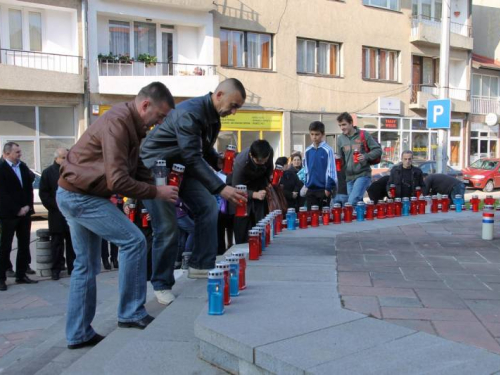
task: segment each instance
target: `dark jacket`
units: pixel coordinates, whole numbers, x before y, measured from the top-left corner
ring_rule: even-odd
[[[10,165],[5,159],[0,162],[0,218],[5,219],[10,219],[17,218],[17,215],[23,206],[29,206],[30,209],[27,215],[30,215],[34,213],[33,204],[34,199],[33,194],[33,182],[35,178],[34,174],[27,166],[24,162],[20,162],[20,168],[22,180],[22,186],[16,174]]]
[[[462,182],[453,177],[443,174],[431,174],[426,177],[425,181],[425,185],[423,189],[423,194],[426,195],[447,194],[450,196],[454,187]]]
[[[247,148],[237,155],[233,164],[232,186],[241,185],[246,185],[249,198],[251,198],[253,192],[263,190],[267,187],[270,182],[270,177],[273,172],[273,153],[272,151],[267,163],[263,166],[258,166],[251,160],[250,153],[250,148]]]
[[[62,233],[68,230],[66,220],[59,210],[56,201],[56,193],[58,186],[58,182],[60,175],[59,173],[60,165],[55,162],[43,171],[40,181],[39,190],[39,195],[43,205],[48,211],[48,217],[49,231],[52,233]]]
[[[383,200],[383,199],[389,195],[387,195],[386,186],[389,179],[389,176],[386,176],[382,177],[378,180],[372,183],[367,190],[368,195],[370,199],[370,200],[374,201],[375,205],[379,201]]]
[[[371,176],[371,167],[367,160],[374,160],[382,156],[382,148],[372,137],[369,132],[365,131],[365,139],[370,152],[366,150],[361,139],[360,130],[355,126],[355,132],[351,137],[341,134],[337,137],[337,153],[339,153],[345,166],[346,181],[352,181],[363,176]],[[358,163],[354,163],[353,154],[354,150],[360,151],[360,153],[365,155],[366,160]]]
[[[197,179],[213,194],[219,193],[225,186],[224,182],[214,173],[213,169],[217,169],[218,154],[214,148],[221,126],[220,117],[212,102],[211,93],[182,102],[173,110],[169,114],[163,123],[154,128],[148,135],[141,148],[141,157],[146,167],[151,168],[155,165],[156,160],[166,160],[169,167],[176,162],[186,167],[185,174]]]
[[[304,184],[300,180],[297,176],[298,169],[297,171],[292,165],[289,169],[285,170],[283,175],[280,181],[280,184],[283,188],[283,192],[288,204],[288,208],[298,208],[300,197],[298,193],[297,198],[293,198],[293,192],[299,193]]]
[[[145,134],[144,124],[135,106],[135,101],[114,105],[110,110],[100,117],[88,128],[77,142],[70,150],[65,161],[61,165],[59,185],[69,191],[108,198],[115,193],[129,197],[151,199],[156,197],[157,188],[153,184],[152,172],[145,167],[139,159],[140,143]]]
[[[391,197],[394,198],[398,197],[401,198],[402,184],[403,168],[402,164],[398,164],[392,168],[390,173],[390,177],[387,183],[386,190],[389,191],[389,187],[392,183],[396,185],[396,197]],[[417,167],[412,165],[411,168],[411,172],[412,176],[410,189],[411,191],[411,196],[415,196],[415,188],[418,186],[422,188],[424,187],[423,173],[421,169]]]

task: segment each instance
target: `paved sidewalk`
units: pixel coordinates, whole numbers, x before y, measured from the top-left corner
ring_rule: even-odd
[[[481,213],[474,219],[444,221],[435,223],[424,223],[338,236],[336,242],[339,292],[346,308],[413,329],[423,331],[455,341],[477,346],[500,354],[500,226],[495,226],[496,240],[484,242],[481,238]]]

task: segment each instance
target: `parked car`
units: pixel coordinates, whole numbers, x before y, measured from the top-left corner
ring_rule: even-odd
[[[413,160],[412,164],[417,167],[421,169],[425,178],[429,174],[437,173],[437,162],[432,160]],[[462,180],[463,176],[462,172],[454,169],[448,165],[446,167],[446,175]]]
[[[35,179],[33,183],[34,205],[35,214],[38,215],[46,215],[48,211],[47,210],[43,205],[40,198],[39,193],[39,187],[41,178],[41,174],[38,172],[32,169],[31,171],[35,174]]]
[[[496,187],[500,187],[500,174],[499,170],[500,164],[500,159],[492,158],[485,158],[477,160],[468,167],[462,170],[466,187],[470,188],[481,189],[486,192],[492,192]]]
[[[380,164],[379,162],[378,168],[372,168],[372,182],[376,181],[382,177],[390,174],[390,169],[397,164],[389,160],[381,160]]]

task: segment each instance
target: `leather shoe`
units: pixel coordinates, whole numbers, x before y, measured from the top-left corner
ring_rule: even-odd
[[[68,349],[78,349],[89,346],[95,346],[105,338],[105,336],[102,336],[96,333],[90,340],[77,344],[67,345]]]
[[[18,284],[34,284],[38,283],[38,281],[30,279],[29,277],[25,275],[24,277],[20,278],[16,278],[15,282]]]
[[[28,269],[26,270],[26,274],[33,275],[37,273],[28,266]]]
[[[7,286],[5,281],[4,280],[0,280],[0,291],[5,291],[7,290]]]
[[[12,268],[8,269],[6,272],[6,276],[10,278],[12,278],[16,277],[16,274]]]
[[[56,270],[53,270],[52,273],[52,280],[59,280],[60,278],[60,271]]]
[[[142,319],[138,321],[130,322],[118,322],[118,327],[123,328],[132,328],[145,329],[154,319],[154,317],[148,315]]]

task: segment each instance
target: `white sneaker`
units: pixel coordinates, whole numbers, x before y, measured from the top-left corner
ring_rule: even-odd
[[[159,303],[167,306],[172,303],[175,299],[175,297],[171,290],[161,290],[157,291],[154,291],[155,295],[156,296]]]
[[[208,277],[208,269],[198,269],[190,267],[188,269],[188,278],[195,279],[207,279]]]

